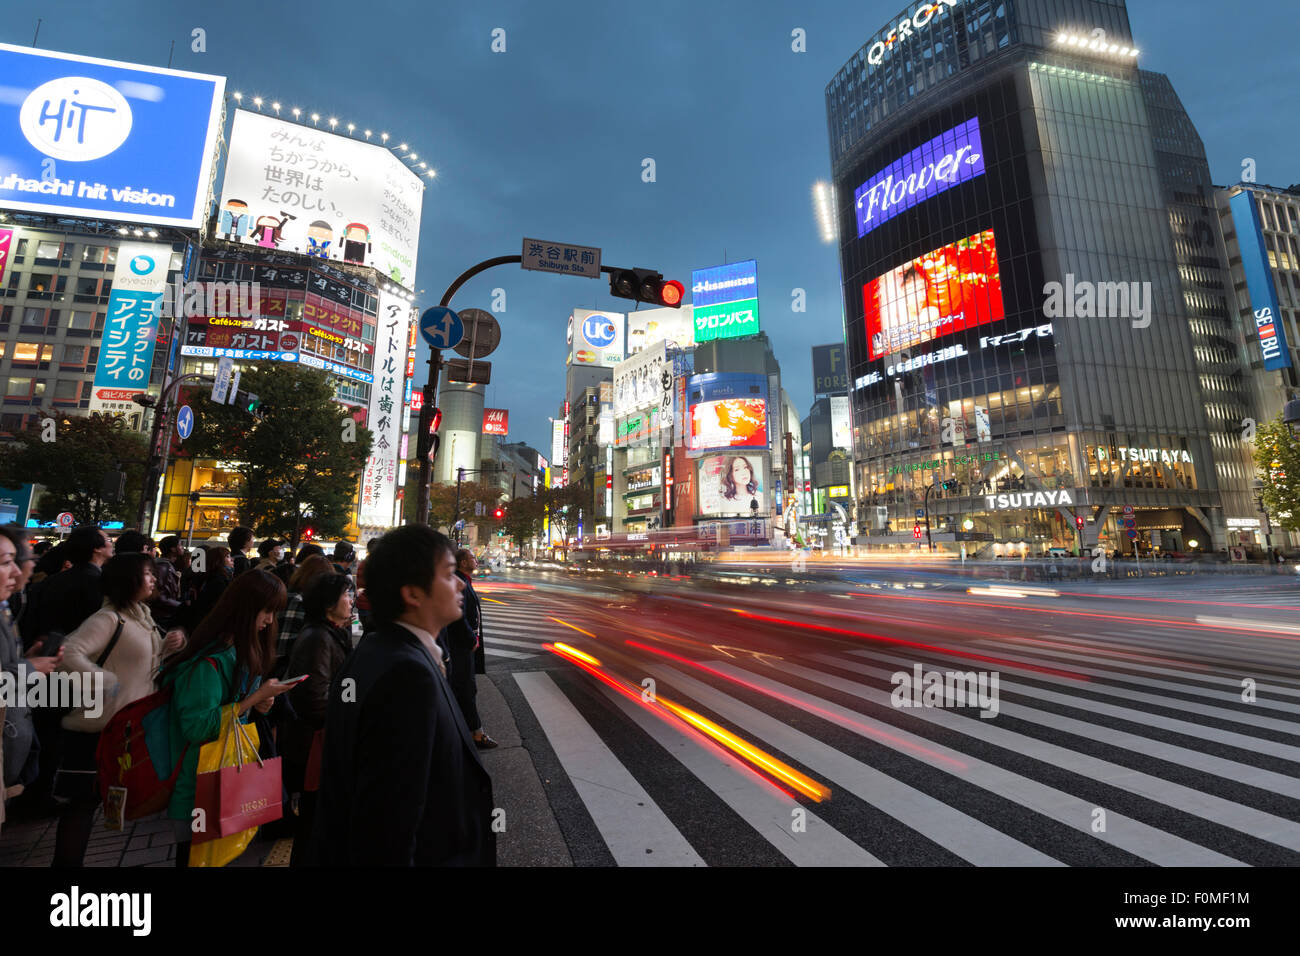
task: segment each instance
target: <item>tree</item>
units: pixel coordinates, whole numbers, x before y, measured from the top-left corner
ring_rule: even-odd
[[[556,528],[561,538],[563,556],[566,561],[570,540],[575,536],[582,516],[590,508],[592,497],[590,487],[583,483],[566,485],[560,488],[544,489],[538,496],[545,506],[547,516],[551,525]]]
[[[457,481],[443,482],[430,485],[430,526],[435,528],[446,526],[451,532],[456,519],[464,519],[468,525],[476,523],[476,518],[490,517],[490,512],[500,503],[501,489],[494,484],[477,481],[463,481],[459,483],[459,499],[457,512]]]
[[[1254,458],[1263,486],[1260,496],[1268,513],[1281,528],[1288,531],[1300,531],[1300,441],[1278,415],[1277,419],[1258,428],[1255,438]]]
[[[541,535],[544,512],[544,502],[538,497],[516,497],[506,508],[506,514],[501,527],[521,551],[527,542]]]
[[[116,520],[133,523],[141,490],[148,443],[146,437],[129,430],[123,418],[94,414],[76,417],[47,415],[32,427],[16,435],[14,441],[0,449],[0,486],[13,487],[28,483],[40,484],[44,489],[35,510],[39,520],[51,521],[62,511],[72,512],[78,523],[99,523]],[[127,474],[126,491],[121,502],[109,503],[102,498],[106,474],[118,471],[119,465]]]
[[[357,501],[358,481],[373,444],[370,429],[356,424],[349,409],[334,400],[334,389],[325,373],[299,365],[277,363],[244,368],[239,387],[260,397],[263,419],[255,420],[245,409],[203,401],[196,410],[194,431],[183,447],[196,458],[216,458],[236,463],[235,470],[245,479],[240,497],[241,520],[258,534],[286,538],[296,550],[303,527],[310,526],[317,538],[341,537],[349,523],[350,511]]]

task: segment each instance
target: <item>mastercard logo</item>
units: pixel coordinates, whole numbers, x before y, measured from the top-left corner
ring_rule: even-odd
[[[594,352],[589,350],[581,349],[576,352],[576,357],[577,361],[587,363],[594,363],[596,357]]]

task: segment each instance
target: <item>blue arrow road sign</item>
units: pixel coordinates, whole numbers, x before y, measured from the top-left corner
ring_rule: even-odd
[[[190,406],[184,405],[178,411],[176,421],[176,427],[179,437],[183,440],[187,439],[191,435],[194,425],[194,415]]]
[[[420,328],[422,336],[432,349],[450,349],[460,343],[464,337],[464,325],[457,313],[449,308],[443,307],[434,307],[427,309],[420,317]]]

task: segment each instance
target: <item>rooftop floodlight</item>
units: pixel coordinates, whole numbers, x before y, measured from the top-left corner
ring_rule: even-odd
[[[355,124],[352,123],[348,123],[347,126],[349,133],[352,133],[355,129]]]
[[[337,127],[338,121],[335,117],[331,117],[328,121],[332,129],[333,128]]]
[[[389,138],[389,134],[385,132],[381,132],[381,139],[385,144]]]
[[[301,109],[296,107],[291,110],[296,120],[301,116]]]
[[[368,129],[363,132],[367,140],[371,139],[372,134],[371,130]]]
[[[255,106],[260,109],[263,103],[263,99],[259,96],[254,96],[253,101]]]
[[[242,93],[237,91],[232,94],[235,99],[242,102]]]
[[[273,101],[271,105],[278,115],[281,109],[281,104],[277,101]]]

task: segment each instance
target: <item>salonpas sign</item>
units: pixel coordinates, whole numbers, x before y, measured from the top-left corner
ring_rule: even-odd
[[[985,496],[987,510],[1003,510],[1073,506],[1075,502],[1072,493],[1068,490],[1059,490],[1055,491],[1035,491],[998,494]]]

